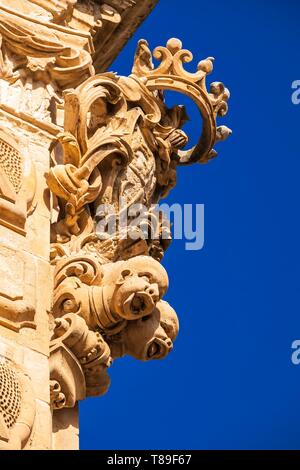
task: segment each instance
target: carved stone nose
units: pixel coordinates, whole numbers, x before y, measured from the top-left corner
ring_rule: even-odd
[[[158,301],[160,297],[159,295],[159,291],[158,284],[152,284],[145,290],[152,298],[154,302]]]

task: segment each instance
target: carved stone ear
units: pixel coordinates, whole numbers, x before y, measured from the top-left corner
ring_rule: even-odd
[[[122,284],[127,278],[132,276],[133,274],[133,272],[129,269],[125,269],[121,271],[119,278],[117,282],[118,285]]]

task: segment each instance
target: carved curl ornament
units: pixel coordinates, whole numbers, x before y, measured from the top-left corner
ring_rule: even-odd
[[[53,166],[47,176],[47,181],[53,195],[53,206],[57,215],[52,226],[52,258],[55,279],[53,313],[55,323],[51,345],[51,392],[53,407],[73,406],[77,400],[104,393],[109,385],[107,370],[113,359],[129,354],[140,360],[159,359],[165,357],[171,350],[178,331],[177,315],[167,302],[161,300],[168,289],[168,275],[159,262],[170,241],[163,218],[154,214],[152,208],[176,183],[176,166],[207,162],[217,155],[213,147],[217,142],[226,138],[231,132],[226,126],[217,126],[217,117],[227,114],[229,93],[222,83],[214,82],[207,91],[205,78],[213,70],[213,58],[199,62],[196,73],[184,71],[183,64],[192,60],[192,53],[183,49],[180,40],[170,39],[165,47],[157,47],[152,55],[146,41],[139,41],[131,76],[120,77],[112,73],[96,75],[83,82],[80,86],[64,93],[64,131],[59,134],[53,150]],[[187,117],[184,107],[178,106],[169,109],[164,101],[163,90],[177,91],[189,96],[197,105],[203,120],[202,133],[195,148],[184,150],[189,138],[182,129]],[[158,238],[145,237],[139,225],[122,226],[121,221],[124,211],[133,222],[130,210],[137,203],[148,207],[149,227],[154,220],[159,230]],[[116,218],[116,230],[106,234],[104,228],[112,217]],[[113,215],[104,209],[108,204],[114,211]],[[160,64],[155,69],[152,58],[159,60]]]
[[[227,102],[230,96],[229,90],[220,82],[213,82],[208,92],[206,85],[206,76],[213,71],[213,64],[214,58],[210,57],[198,63],[196,73],[187,72],[183,67],[183,63],[188,63],[193,60],[193,56],[191,52],[182,48],[182,44],[180,40],[173,38],[167,42],[166,47],[159,46],[154,49],[153,54],[154,58],[161,62],[157,68],[154,68],[152,57],[147,41],[140,39],[134,63],[132,74],[142,80],[149,91],[162,90],[170,90],[179,92],[185,94],[193,100],[199,109],[202,119],[203,125],[203,129],[197,145],[189,150],[178,150],[178,164],[181,165],[191,164],[196,162],[205,163],[209,160],[217,155],[213,147],[219,140],[224,140],[230,135],[231,131],[225,126],[221,126],[217,127],[216,120],[218,116],[222,117],[226,115],[228,110]]]

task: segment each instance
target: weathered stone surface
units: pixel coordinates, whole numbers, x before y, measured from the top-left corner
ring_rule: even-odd
[[[108,371],[112,361],[126,354],[143,361],[163,358],[171,352],[180,326],[176,313],[163,298],[168,288],[168,276],[160,261],[171,240],[168,224],[160,213],[155,212],[155,204],[175,186],[177,166],[207,162],[216,156],[214,145],[231,133],[226,126],[217,126],[217,117],[226,115],[229,92],[221,82],[214,82],[207,90],[206,79],[213,69],[212,57],[199,62],[195,73],[185,71],[183,64],[193,58],[177,39],[170,39],[165,46],[156,48],[152,54],[146,41],[139,41],[131,74],[128,78],[104,71],[156,1],[110,0],[0,0],[0,364],[3,374],[0,390],[2,402],[8,406],[7,395],[12,394],[14,407],[9,416],[0,406],[0,448],[69,449],[78,447],[78,400],[107,393],[110,383]],[[188,137],[182,128],[188,116],[183,106],[168,108],[163,95],[164,89],[179,92],[191,98],[197,106],[204,123],[197,145],[187,150]],[[145,218],[141,221],[136,215],[137,206],[143,208]],[[161,62],[155,69],[153,57]]]
[[[78,412],[78,406],[74,406],[76,407],[70,409],[66,408],[58,411],[53,411],[53,439],[52,444],[54,449],[59,450],[68,450],[77,449],[79,445],[79,435]]]
[[[36,413],[35,420],[32,432],[29,440],[26,446],[25,445],[25,450],[53,450],[52,443],[51,429],[52,423],[52,413],[49,404],[42,401],[36,398]]]

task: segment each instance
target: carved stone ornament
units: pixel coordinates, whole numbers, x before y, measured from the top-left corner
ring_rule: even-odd
[[[178,332],[178,320],[175,311],[162,299],[168,289],[168,275],[159,262],[170,242],[168,227],[161,214],[155,214],[151,208],[176,184],[176,169],[178,165],[207,162],[217,155],[213,147],[217,142],[226,138],[231,132],[226,126],[217,126],[217,117],[226,115],[229,92],[222,83],[214,82],[207,90],[206,77],[213,70],[213,58],[208,58],[200,62],[195,73],[185,72],[183,64],[192,60],[192,54],[176,39],[170,39],[165,47],[157,47],[152,55],[146,41],[139,41],[131,76],[120,77],[112,73],[94,75],[76,88],[64,91],[64,130],[58,134],[52,149],[53,165],[46,178],[53,195],[54,220],[52,226],[52,263],[54,267],[54,293],[53,314],[55,322],[51,344],[51,395],[53,408],[73,407],[77,400],[104,393],[109,385],[107,370],[112,360],[127,354],[141,360],[161,359],[171,351]],[[203,121],[202,131],[196,146],[186,151],[188,136],[181,128],[188,118],[183,106],[167,107],[162,90],[176,91],[188,96],[196,103]],[[130,211],[137,203],[147,208],[146,227],[134,222],[136,214]],[[155,223],[158,233],[157,237],[145,236],[145,232]],[[113,219],[116,229],[112,233],[105,230]],[[122,218],[125,213],[131,223],[123,227]],[[152,59],[156,59],[161,63],[155,68]]]
[[[18,366],[9,362],[0,362],[0,450],[20,450],[24,448],[31,434],[34,423],[35,415],[35,401],[30,379]]]
[[[36,178],[34,165],[28,156],[24,157],[21,150],[21,146],[17,139],[6,131],[0,129],[0,224],[4,225],[21,234],[25,234],[25,224],[28,213],[33,209],[33,203],[36,187]]]
[[[138,42],[131,73],[127,78],[105,70],[158,0],[0,0],[0,356],[6,359],[0,363],[0,449],[42,449],[77,448],[78,440],[76,435],[77,402],[88,397],[103,395],[110,386],[109,368],[114,360],[129,355],[141,361],[162,359],[172,351],[179,329],[179,322],[175,311],[165,299],[169,283],[168,274],[160,262],[171,242],[170,222],[157,206],[176,184],[177,167],[209,162],[217,155],[215,146],[229,136],[232,131],[216,122],[228,112],[229,90],[220,82],[207,83],[207,77],[213,70],[214,58],[208,57],[195,65],[194,74],[184,68],[194,58],[178,39],[173,38],[152,52],[144,39]],[[184,105],[168,106],[168,91],[185,95],[197,106],[202,122],[196,145],[190,146],[184,126],[189,117]]]
[[[29,76],[32,80],[49,85],[53,89],[51,93],[54,97],[59,89],[76,86],[95,73],[93,61],[94,57],[97,70],[106,68],[133,32],[136,27],[154,6],[157,0],[146,0],[139,2],[131,0],[0,0],[0,31],[1,39],[0,68],[2,77],[12,83],[28,81]],[[111,36],[119,40],[112,43]]]
[[[35,199],[37,183],[35,166],[30,157],[22,148],[22,142],[8,129],[0,129],[0,224],[25,238],[26,232],[25,224],[29,215],[34,211],[36,204]],[[24,296],[23,288],[25,264],[22,256],[8,247],[1,247],[0,258],[0,275],[1,279],[0,294],[0,324],[17,331],[23,326],[35,328],[34,318],[35,309],[31,302]],[[15,259],[12,267],[11,259]]]

